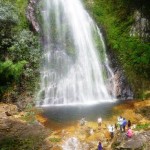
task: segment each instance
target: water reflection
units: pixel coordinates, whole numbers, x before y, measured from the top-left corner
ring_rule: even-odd
[[[99,116],[100,118],[100,116],[104,119],[109,117],[112,116],[112,108],[117,105],[123,102],[124,101],[118,101],[114,103],[103,103],[92,105],[82,105],[72,106],[74,105],[66,106],[58,106],[44,107],[43,110],[43,116],[47,118],[56,122],[70,122],[79,120],[84,117],[86,120],[91,121],[96,121]]]

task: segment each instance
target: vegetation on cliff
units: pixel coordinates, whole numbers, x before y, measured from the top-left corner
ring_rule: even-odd
[[[146,0],[142,1],[130,0],[132,1],[122,0],[116,0],[118,1],[110,0],[111,1],[103,0],[84,0],[86,6],[89,10],[91,14],[95,19],[95,21],[105,29],[108,46],[108,50],[109,49],[113,50],[125,72],[126,75],[131,84],[134,91],[136,97],[141,98],[149,98],[148,90],[149,88],[150,68],[150,42],[149,44],[150,37],[148,29],[150,28],[148,23],[149,19],[149,7],[150,2]],[[140,17],[139,28],[137,33],[133,32],[132,29],[136,23],[135,21],[135,17]],[[141,18],[144,18],[147,24],[146,26],[147,30],[143,29]],[[137,16],[136,12],[139,12],[141,16]]]
[[[28,93],[29,91],[33,91],[37,78],[39,65],[40,52],[39,48],[39,44],[37,36],[32,33],[29,29],[30,24],[28,22],[26,18],[26,10],[28,2],[27,0],[22,1],[18,0],[0,0],[0,84],[0,99],[4,101],[16,101],[16,97],[22,93],[24,92]],[[31,80],[33,81],[31,84]]]

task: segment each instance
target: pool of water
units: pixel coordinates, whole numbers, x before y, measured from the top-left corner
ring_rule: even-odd
[[[88,121],[96,121],[98,117],[102,117],[104,119],[109,117],[112,116],[112,108],[115,106],[121,104],[119,103],[124,103],[124,101],[116,101],[118,102],[110,103],[101,103],[93,105],[78,105],[60,106],[51,106],[43,107],[43,113],[42,115],[48,119],[53,121],[56,122],[70,122],[80,120],[81,118],[85,118]]]

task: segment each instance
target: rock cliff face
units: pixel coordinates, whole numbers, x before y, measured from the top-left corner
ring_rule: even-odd
[[[107,47],[108,51],[108,55],[110,62],[111,67],[113,70],[114,74],[115,90],[115,94],[117,99],[125,100],[129,99],[133,99],[134,95],[134,94],[130,85],[128,82],[126,77],[124,71],[121,66],[118,62],[117,58],[114,53],[113,50],[112,51],[110,47]],[[105,32],[103,32],[104,34],[105,36]]]
[[[128,83],[126,78],[123,72],[123,70],[122,70],[118,67],[116,67],[115,71],[115,75],[114,79],[116,84],[116,94],[117,98],[125,100],[123,99],[133,99],[133,93],[129,84]]]
[[[141,14],[143,13],[137,10],[134,12],[133,19],[134,19],[134,23],[131,28],[130,35],[131,36],[137,36],[141,38],[141,39],[145,41],[149,41],[150,39],[150,20]]]
[[[150,41],[150,16],[148,14],[147,10],[142,9],[142,7],[146,7],[146,3],[143,2],[143,4],[137,8],[134,8],[133,15],[133,23],[130,30],[130,36],[139,37],[140,40],[146,43]],[[118,63],[115,59],[114,55],[110,52],[112,54],[110,54],[112,65],[114,69],[115,76],[116,88],[116,94],[118,98],[128,99],[132,99],[133,97],[133,93],[129,84],[128,83],[124,74],[124,72],[118,64]]]
[[[27,18],[31,24],[33,29],[37,32],[41,31],[40,30],[40,28],[38,22],[36,18],[36,11],[35,13],[36,9],[36,5],[38,1],[39,0],[30,0],[27,8],[26,14]]]

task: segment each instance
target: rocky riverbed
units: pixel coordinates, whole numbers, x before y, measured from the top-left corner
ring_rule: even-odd
[[[111,117],[105,120],[104,118],[102,125],[100,129],[98,129],[97,121],[93,122],[87,121],[85,125],[81,126],[78,122],[71,122],[65,126],[58,123],[54,123],[52,120],[48,120],[39,115],[37,118],[41,123],[52,130],[52,134],[47,138],[47,142],[52,145],[53,149],[60,149],[71,150],[75,148],[77,149],[86,150],[96,150],[99,140],[102,142],[103,148],[107,150],[120,149],[140,149],[149,150],[150,148],[149,142],[150,138],[150,120],[149,116],[150,110],[150,100],[145,100],[147,101],[127,101],[126,103],[118,105],[113,108],[112,116]],[[134,134],[133,138],[129,139],[126,138],[125,133],[120,133],[119,129],[115,131],[115,135],[114,139],[111,140],[109,131],[108,130],[108,125],[117,123],[117,117],[120,115],[124,117],[128,120],[131,120],[132,124],[132,127]]]
[[[150,143],[149,145],[150,138],[150,100],[143,101],[128,101],[125,103],[114,107],[112,113],[111,117],[103,120],[102,124],[100,129],[98,129],[97,121],[93,122],[87,121],[82,127],[77,120],[77,122],[72,122],[65,124],[57,123],[47,119],[40,115],[40,111],[34,108],[29,108],[22,112],[19,112],[16,105],[9,104],[5,104],[1,103],[0,106],[0,143],[1,147],[6,149],[13,150],[20,150],[24,149],[47,150],[71,150],[75,148],[79,150],[96,150],[99,140],[101,140],[104,150],[112,150],[119,149],[150,150]],[[134,133],[134,135],[131,139],[127,139],[124,134],[119,132],[119,130],[115,131],[115,136],[111,141],[110,135],[108,129],[108,125],[115,124],[119,115],[131,120],[132,124],[132,128]],[[18,145],[15,147],[13,146]]]
[[[23,112],[19,112],[17,106],[12,104],[7,104],[1,103],[0,106],[0,150],[30,150],[34,149],[36,150],[40,148],[43,150],[47,148],[47,146],[44,142],[44,139],[48,136],[50,132],[40,123],[35,119],[35,109],[29,110],[29,109]]]

